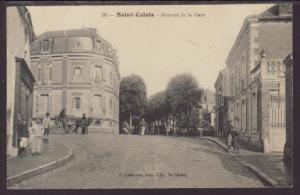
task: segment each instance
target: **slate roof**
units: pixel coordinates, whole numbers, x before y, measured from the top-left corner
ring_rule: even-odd
[[[292,16],[292,4],[290,3],[280,3],[282,4],[277,4],[266,10],[257,16],[259,18],[268,18],[284,16]]]

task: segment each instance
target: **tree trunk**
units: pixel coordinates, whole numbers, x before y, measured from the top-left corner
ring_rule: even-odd
[[[175,134],[175,115],[173,113],[173,119],[172,117],[173,121],[173,134]]]
[[[129,120],[129,131],[131,135],[132,133],[132,114],[130,111]]]

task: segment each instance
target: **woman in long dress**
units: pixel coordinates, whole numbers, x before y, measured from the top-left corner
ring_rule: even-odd
[[[143,118],[140,124],[141,130],[141,135],[143,136],[145,132],[146,124],[145,120]]]
[[[41,154],[42,140],[42,139],[44,132],[43,128],[41,124],[41,120],[39,119],[38,118],[35,124],[28,130],[32,133],[33,137],[32,148],[32,155],[39,155]]]

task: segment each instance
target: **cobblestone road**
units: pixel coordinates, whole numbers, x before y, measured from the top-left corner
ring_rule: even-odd
[[[193,138],[158,136],[118,135],[94,134],[87,135],[54,135],[50,138],[62,141],[71,146],[74,151],[75,157],[72,161],[60,168],[28,180],[11,187],[13,189],[67,189],[108,188],[197,188],[252,187],[264,187],[258,178],[251,173],[248,169],[234,159],[215,144],[208,141]]]

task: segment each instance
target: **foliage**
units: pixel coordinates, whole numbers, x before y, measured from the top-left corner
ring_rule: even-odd
[[[144,113],[147,102],[146,91],[146,86],[143,80],[140,76],[136,75],[132,75],[122,78],[120,85],[120,114],[123,115],[129,115],[130,113],[135,116],[142,116]]]
[[[168,110],[168,108],[165,101],[165,91],[160,91],[162,92],[158,92],[152,96],[150,98],[148,102],[147,110],[146,114],[146,118],[151,121],[158,120],[163,117],[163,116],[167,114]]]
[[[173,114],[174,113],[182,112],[186,113],[190,113],[193,107],[194,108],[200,108],[200,100],[202,92],[200,90],[196,80],[192,75],[188,74],[181,74],[172,78],[167,87],[166,94],[166,101],[171,105]]]
[[[148,102],[145,116],[148,121],[160,121],[167,126],[168,126],[169,117],[172,116],[172,119],[180,130],[182,126],[187,128],[196,127],[199,125],[199,109],[201,108],[200,103],[202,92],[202,90],[200,89],[196,80],[192,75],[188,74],[181,74],[177,75],[171,79],[165,91],[158,92],[151,97]]]

